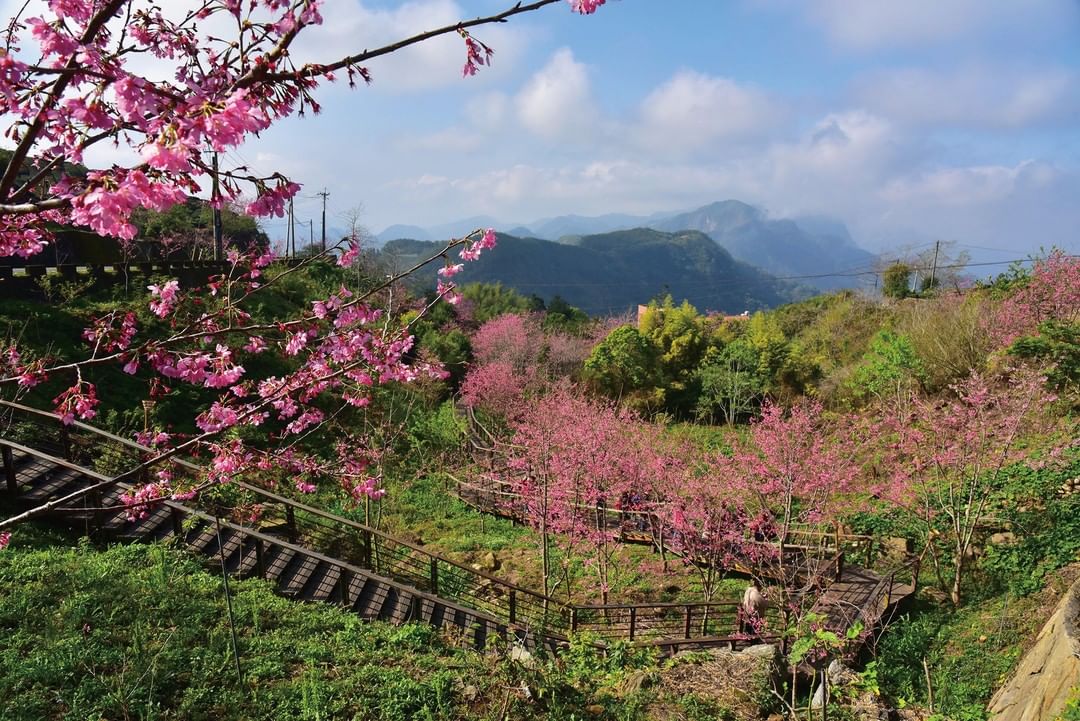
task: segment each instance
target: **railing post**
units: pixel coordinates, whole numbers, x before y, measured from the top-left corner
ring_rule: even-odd
[[[578,627],[578,617],[577,610],[578,610],[576,606],[570,606],[570,628],[571,632],[576,632]]]
[[[266,575],[264,543],[261,538],[256,537],[255,540],[256,568],[260,578],[265,579]]]
[[[516,589],[512,588],[509,591],[509,624],[516,624],[517,620],[517,602]]]
[[[295,542],[297,538],[297,532],[295,516],[295,512],[293,506],[287,504],[286,509],[286,523],[288,530],[288,534],[290,541]]]
[[[438,559],[435,557],[431,557],[430,562],[430,571],[429,576],[430,584],[433,595],[439,595],[438,584]]]
[[[352,580],[352,574],[349,569],[342,567],[340,573],[338,580],[338,589],[337,587],[339,602],[344,606],[348,606],[350,601],[349,596],[349,590]]]
[[[371,531],[365,528],[362,532],[362,547],[363,561],[365,568],[374,570],[372,564],[372,540]]]
[[[686,640],[691,638],[692,609],[692,605],[686,605],[685,609],[684,626],[684,636]]]
[[[172,525],[173,532],[175,537],[180,538],[182,535],[182,519],[180,516],[179,512],[175,506],[170,506],[170,518]]]
[[[90,496],[93,509],[92,511],[93,525],[95,531],[100,531],[103,526],[103,517],[105,512],[103,509],[104,502],[102,492],[99,490],[91,493]]]
[[[633,606],[630,609],[629,638],[630,642],[635,640],[636,630],[637,608]]]
[[[18,486],[13,459],[13,455],[11,447],[7,445],[3,445],[0,449],[0,454],[2,454],[3,463],[5,474],[7,491],[12,494],[17,494],[18,490]]]
[[[65,460],[72,460],[70,435],[66,425],[61,425],[60,430],[61,449]]]

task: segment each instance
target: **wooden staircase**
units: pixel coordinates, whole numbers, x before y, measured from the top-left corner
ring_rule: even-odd
[[[131,486],[119,481],[98,492],[85,493],[76,501],[44,515],[50,520],[102,539],[132,542],[154,542],[172,539],[214,565],[223,564],[228,574],[240,578],[260,577],[270,582],[280,594],[296,600],[329,602],[338,604],[365,618],[400,623],[418,621],[453,630],[477,648],[483,649],[491,638],[515,638],[528,646],[536,647],[536,636],[475,609],[468,608],[336,558],[296,544],[280,534],[262,531],[218,519],[188,505],[172,502],[164,502],[139,520],[128,521],[119,496]],[[33,508],[86,490],[105,478],[88,469],[77,469],[59,459],[14,443],[3,447],[7,489],[18,507]],[[564,640],[554,635],[546,639],[549,643]]]

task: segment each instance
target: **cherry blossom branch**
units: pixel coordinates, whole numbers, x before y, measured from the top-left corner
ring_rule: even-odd
[[[248,77],[240,81],[241,88],[259,80],[270,81],[282,81],[323,76],[330,72],[353,66],[371,59],[392,53],[413,45],[444,35],[456,33],[469,28],[496,23],[503,23],[513,16],[534,11],[564,0],[539,0],[522,6],[520,2],[504,11],[492,15],[459,22],[417,34],[413,36],[381,47],[374,50],[367,50],[327,64],[306,64],[295,72],[265,73],[258,77]]]

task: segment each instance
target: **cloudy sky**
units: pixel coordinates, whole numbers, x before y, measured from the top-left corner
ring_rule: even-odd
[[[593,17],[581,17],[558,5],[475,33],[496,50],[493,67],[463,80],[464,44],[453,36],[370,62],[373,85],[353,91],[335,85],[322,90],[324,114],[282,124],[231,156],[264,171],[282,170],[306,186],[297,205],[299,217],[318,217],[317,190],[329,190],[328,224],[341,227],[348,210],[363,206],[362,222],[376,233],[391,223],[428,225],[486,213],[512,225],[561,214],[643,213],[690,208],[731,197],[759,205],[774,215],[828,214],[846,221],[858,241],[871,249],[946,239],[1005,258],[1053,244],[1080,250],[1080,1],[1068,0],[612,0]],[[414,2],[327,0],[326,26],[310,31],[294,55],[323,62],[459,19],[504,9],[511,0],[418,0]],[[284,235],[284,223],[270,222],[271,234]]]

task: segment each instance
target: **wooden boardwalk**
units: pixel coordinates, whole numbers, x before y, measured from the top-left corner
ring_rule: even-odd
[[[872,559],[872,538],[834,533],[819,533],[800,529],[794,532],[795,541],[787,546],[787,550],[798,556],[798,563],[806,570],[799,582],[805,584],[802,592],[813,594],[815,599],[810,611],[825,618],[825,627],[842,635],[857,622],[866,630],[877,626],[894,606],[915,591],[912,586],[896,581],[899,572],[910,569],[911,563],[900,563],[883,575],[862,565],[848,564],[845,559],[852,555],[869,565]],[[478,480],[455,480],[457,496],[477,510],[524,523],[528,520],[520,497],[490,475]],[[659,550],[665,549],[665,532],[670,535],[661,519],[649,511],[607,509],[598,514],[597,509],[587,508],[590,517],[601,517],[610,529],[617,530],[619,540],[626,543],[651,545]],[[742,568],[737,564],[731,570],[749,576],[761,573],[761,569]]]
[[[572,604],[514,584],[362,524],[234,480],[234,484],[264,508],[261,521],[240,523],[212,514],[188,502],[155,501],[142,517],[129,521],[120,496],[148,474],[155,451],[83,423],[63,425],[55,414],[0,400],[0,443],[7,496],[16,508],[49,507],[41,517],[102,540],[140,542],[170,540],[238,577],[261,577],[290,599],[337,603],[366,618],[402,623],[414,620],[453,630],[480,649],[496,638],[534,648],[560,649],[575,632],[589,632],[599,647],[622,641],[653,646],[667,653],[689,648],[744,646],[777,637],[750,637],[739,631],[738,599],[668,603]],[[166,460],[175,477],[203,472],[199,466],[175,458]]]

